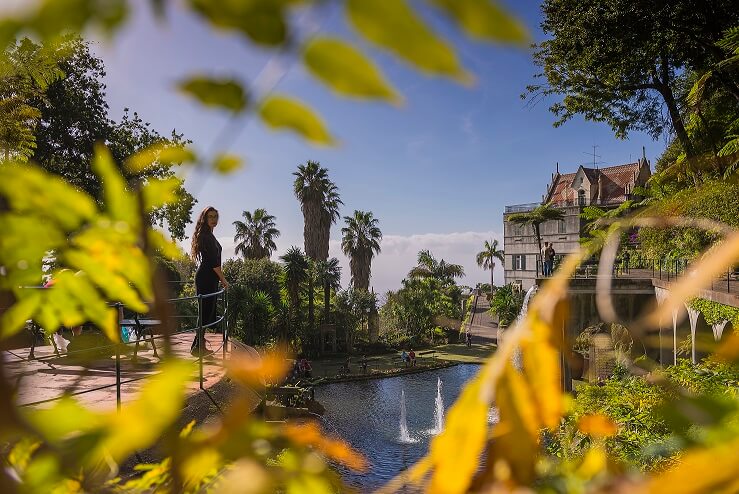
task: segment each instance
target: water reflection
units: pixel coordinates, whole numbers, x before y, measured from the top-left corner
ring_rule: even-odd
[[[366,492],[381,486],[400,472],[413,464],[426,453],[431,439],[439,426],[435,421],[435,413],[443,412],[443,404],[453,404],[465,383],[477,373],[479,366],[467,364],[440,370],[389,378],[328,385],[316,389],[316,399],[326,407],[325,419],[328,431],[335,431],[355,448],[363,452],[371,464],[370,470],[363,474],[340,470],[346,482]],[[405,422],[407,426],[407,438],[416,442],[410,444],[402,440],[400,428],[402,409],[405,400]],[[494,421],[496,416],[492,413],[488,420]]]

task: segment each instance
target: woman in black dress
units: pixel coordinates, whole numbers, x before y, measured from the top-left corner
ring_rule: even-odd
[[[213,234],[213,230],[218,223],[218,211],[210,205],[202,211],[197,221],[192,239],[191,254],[194,261],[199,263],[195,278],[196,293],[203,295],[218,292],[218,281],[227,289],[228,283],[223,275],[221,268],[221,246]],[[216,305],[217,297],[202,298],[202,323],[205,327],[216,320]],[[191,353],[199,355],[199,336],[197,333],[191,347]],[[203,354],[209,354],[213,352],[203,347]]]

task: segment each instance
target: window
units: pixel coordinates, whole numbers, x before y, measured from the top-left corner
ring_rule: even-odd
[[[583,206],[586,204],[585,199],[585,191],[584,189],[580,189],[578,192],[578,204],[582,206]]]
[[[526,270],[526,256],[524,255],[513,255],[513,270],[517,270],[518,271],[522,270]]]
[[[561,233],[566,233],[566,224],[565,220],[559,220],[558,223],[558,233],[563,234]]]

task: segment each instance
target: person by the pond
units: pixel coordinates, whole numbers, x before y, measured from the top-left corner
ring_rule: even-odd
[[[366,355],[363,355],[362,357],[361,364],[361,368],[363,373],[366,373],[367,371],[367,359]]]
[[[408,356],[409,361],[412,367],[414,367],[416,364],[416,357],[415,353],[411,347]]]
[[[201,295],[211,294],[219,291],[219,281],[226,290],[229,286],[221,270],[221,258],[222,248],[212,232],[218,223],[219,217],[218,211],[210,205],[202,211],[198,218],[192,238],[191,255],[194,261],[199,263],[195,278],[196,294]],[[217,320],[216,309],[217,296],[202,298],[201,315],[202,326],[206,327]],[[191,353],[199,356],[199,342],[201,335],[196,333],[191,346]],[[203,347],[202,351],[203,355],[208,355],[214,352]]]
[[[401,353],[401,359],[405,366],[406,368],[408,364],[408,353],[407,353],[404,348]]]
[[[472,335],[470,331],[468,331],[465,333],[466,345],[467,347],[471,347],[472,341]]]

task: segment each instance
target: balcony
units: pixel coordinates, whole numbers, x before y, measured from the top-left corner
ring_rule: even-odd
[[[505,206],[505,214],[512,213],[527,212],[533,210],[542,203],[529,203],[525,204],[513,205]]]

